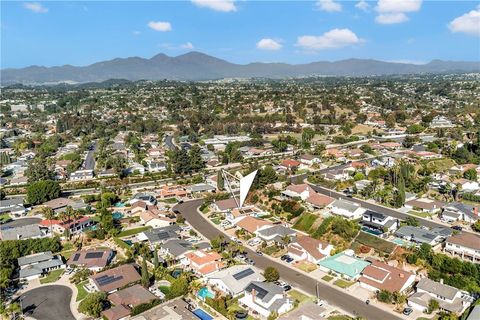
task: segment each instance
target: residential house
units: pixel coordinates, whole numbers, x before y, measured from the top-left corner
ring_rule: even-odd
[[[132,286],[115,292],[108,295],[108,299],[114,307],[106,310],[102,311],[102,316],[109,320],[119,320],[125,318],[129,316],[133,308],[142,304],[150,303],[158,298],[150,292],[139,284],[137,284]]]
[[[270,222],[265,220],[254,218],[256,217],[249,216],[245,216],[236,223],[237,227],[246,231],[251,234],[255,234],[260,230],[268,228],[274,225]]]
[[[42,252],[21,257],[17,259],[18,265],[20,267],[19,276],[20,279],[32,280],[46,274],[50,271],[66,267],[59,255],[55,255],[50,251]]]
[[[26,210],[23,203],[23,198],[17,197],[9,199],[4,199],[0,201],[0,213],[11,213],[15,215],[22,215],[26,213]]]
[[[394,233],[397,237],[419,244],[426,243],[432,246],[435,246],[443,242],[446,238],[452,234],[452,230],[449,228],[440,227],[430,230],[419,227],[410,226],[406,225],[401,227]]]
[[[186,188],[188,193],[192,194],[205,193],[211,193],[216,191],[216,187],[209,184],[203,183],[199,184],[196,184],[189,186]]]
[[[362,208],[360,204],[350,201],[342,199],[338,199],[333,202],[327,206],[332,214],[338,215],[350,219],[357,219],[361,218],[366,209]]]
[[[290,159],[286,159],[280,162],[279,168],[285,170],[296,170],[301,164],[300,162],[295,160]]]
[[[260,217],[264,215],[266,215],[266,213],[257,207],[255,206],[244,206],[241,208],[235,208],[225,214],[225,219],[233,224],[235,224],[245,216]]]
[[[221,255],[214,251],[198,250],[194,251],[185,253],[185,258],[182,263],[187,267],[198,275],[203,276],[216,272],[221,269],[225,267],[225,263],[220,260],[222,259]]]
[[[463,232],[451,236],[446,239],[445,244],[444,251],[448,252],[461,258],[461,259],[475,263],[480,263],[480,236],[472,233]]]
[[[140,233],[136,236],[139,241],[148,241],[153,248],[158,244],[160,244],[173,239],[179,239],[180,237],[179,233],[181,229],[178,225],[174,224],[174,225],[165,226],[165,227],[151,229]]]
[[[438,116],[434,117],[430,123],[429,127],[432,128],[451,128],[456,126],[448,119],[445,116],[437,115]]]
[[[114,254],[114,251],[110,249],[91,249],[87,250],[82,250],[74,252],[70,257],[67,262],[67,266],[75,266],[88,269],[92,271],[97,272],[101,270],[107,266],[113,258]]]
[[[296,236],[296,231],[282,225],[275,225],[264,228],[257,229],[254,233],[257,237],[268,243],[275,243],[284,244],[284,238],[285,240],[288,236],[289,242]]]
[[[87,216],[85,216],[75,219],[72,218],[66,221],[54,219],[50,220],[42,220],[40,223],[41,226],[45,228],[51,228],[53,232],[59,234],[64,234],[65,230],[69,230],[70,234],[74,234],[79,233],[84,231],[95,224],[94,220]]]
[[[84,169],[80,169],[71,173],[69,179],[71,181],[83,181],[90,180],[94,178],[93,170]]]
[[[321,162],[321,158],[317,156],[309,154],[303,154],[303,155],[299,157],[301,164],[308,166],[312,166],[315,164],[320,164]]]
[[[289,312],[279,317],[278,320],[323,320],[327,319],[326,317],[329,313],[326,307],[317,304],[311,301],[306,301],[298,306],[295,310]]]
[[[256,268],[252,266],[248,265],[235,265],[230,267],[211,274],[205,276],[207,283],[213,286],[225,294],[230,295],[234,297],[241,295],[247,286],[253,281],[263,281],[265,280],[261,272]]]
[[[316,264],[318,264],[321,260],[330,255],[334,247],[334,246],[324,241],[318,240],[309,236],[301,235],[296,237],[295,241],[288,245],[288,254],[296,261],[307,261]]]
[[[361,276],[358,280],[361,287],[365,288],[372,291],[385,290],[392,293],[396,292],[401,293],[405,292],[410,286],[412,286],[415,280],[415,275],[402,269],[391,266],[383,262],[374,259],[371,264],[366,267],[362,272]]]
[[[29,225],[10,227],[0,226],[0,240],[17,240],[28,239],[41,238],[46,235],[40,228],[38,224],[29,224]]]
[[[429,303],[432,299],[436,300],[439,304],[440,309],[457,314],[461,314],[471,305],[474,300],[468,293],[447,285],[443,284],[443,281],[439,282],[434,281],[427,278],[422,278],[416,286],[416,292],[408,298],[408,305],[417,310],[425,312],[428,308]]]
[[[90,285],[94,287],[96,290],[101,291],[108,293],[111,293],[130,284],[142,280],[140,275],[132,264],[126,264],[110,269],[106,270],[90,276],[89,279]]]
[[[223,212],[225,213],[238,207],[237,203],[234,198],[230,198],[228,199],[220,200],[213,202],[211,206],[212,206],[213,210],[217,212]]]
[[[56,213],[61,213],[66,211],[68,206],[75,210],[84,209],[85,209],[89,206],[82,201],[76,201],[66,198],[60,197],[43,203],[42,206],[49,207]]]
[[[361,275],[362,271],[371,263],[355,256],[353,250],[347,250],[321,260],[318,264],[321,270],[327,272],[331,272],[344,278],[348,280],[357,280]]]
[[[150,159],[145,160],[145,161],[147,165],[146,167],[147,171],[152,172],[157,172],[166,171],[167,169],[167,165],[163,162],[151,159]]]
[[[416,211],[424,212],[425,213],[434,214],[440,212],[442,209],[446,204],[445,202],[437,200],[430,199],[428,198],[419,198],[421,199],[410,200],[412,201],[407,201],[404,206],[408,209]]]
[[[446,205],[441,215],[442,219],[450,222],[459,221],[463,221],[467,223],[474,223],[480,219],[480,215],[479,214],[480,210],[480,206],[474,206],[467,204],[459,202],[453,202]]]
[[[210,244],[207,242],[192,243],[188,241],[179,239],[172,239],[168,240],[159,246],[160,255],[174,259],[177,262],[184,264],[186,263],[185,260],[186,259],[185,255],[190,252],[198,250],[210,249]]]
[[[396,218],[382,214],[382,213],[375,212],[371,210],[368,210],[363,213],[361,222],[363,226],[367,227],[367,228],[382,232],[382,233],[386,232],[387,233],[395,231],[399,226],[399,220]]]
[[[152,227],[153,228],[160,228],[175,224],[175,219],[169,218],[154,211],[158,211],[159,210],[152,211],[154,210],[146,210],[148,211],[144,211],[139,214],[140,220],[140,221],[143,225]]]
[[[155,205],[157,204],[157,200],[155,199],[155,195],[150,193],[138,193],[134,195],[133,198],[128,201],[128,203],[132,205],[136,203],[137,202],[141,201],[147,204],[148,205]]]
[[[480,189],[479,183],[476,181],[469,180],[464,178],[460,178],[453,181],[456,187],[457,185],[460,187],[460,191],[465,192],[475,192]]]
[[[181,186],[171,186],[165,185],[160,189],[159,194],[160,199],[169,199],[174,198],[178,200],[179,200],[186,197],[187,195],[187,191]]]
[[[324,173],[323,174],[323,178],[330,181],[345,181],[349,179],[350,179],[350,175],[348,174],[348,170],[347,170],[343,168],[339,168],[335,169],[331,169]]]
[[[283,288],[277,285],[267,282],[253,281],[244,289],[244,296],[238,300],[240,303],[246,305],[249,309],[258,313],[263,317],[268,317],[271,313],[275,312],[280,315],[287,312],[293,308],[293,301],[285,296]]]

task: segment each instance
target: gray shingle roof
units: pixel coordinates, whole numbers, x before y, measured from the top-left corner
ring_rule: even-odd
[[[296,233],[295,231],[282,225],[274,225],[274,226],[264,229],[259,230],[258,233],[264,237],[268,237],[276,235],[282,237],[286,235],[295,235]]]
[[[459,290],[453,287],[431,280],[427,278],[423,278],[418,282],[417,287],[417,289],[420,289],[426,291],[430,293],[444,297],[450,300],[452,300],[456,295],[459,291]]]
[[[261,299],[263,302],[268,303],[275,295],[279,294],[283,294],[284,290],[280,286],[267,282],[253,281],[246,287],[245,291],[250,292],[250,293],[254,290],[255,290],[256,298]]]
[[[332,204],[333,207],[336,207],[340,209],[346,210],[350,212],[355,212],[360,206],[357,204],[353,202],[341,199],[337,200],[335,200]]]
[[[206,277],[212,279],[218,279],[222,281],[230,291],[235,295],[241,293],[249,285],[251,281],[264,281],[264,278],[260,272],[254,267],[246,265],[234,265],[234,266],[218,271]]]
[[[43,261],[47,261],[52,259],[55,257],[50,250],[45,252],[33,254],[18,258],[18,264],[20,267],[26,265],[34,263],[38,263]]]
[[[42,234],[38,225],[36,224],[32,224],[28,225],[15,227],[4,227],[0,229],[0,238],[3,240],[11,240],[26,239],[31,238],[40,237]]]

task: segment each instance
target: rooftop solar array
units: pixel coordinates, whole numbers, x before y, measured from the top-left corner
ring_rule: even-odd
[[[263,299],[268,293],[268,291],[252,283],[247,287],[246,291],[252,292],[254,289],[256,293],[255,295],[260,299]]]
[[[117,276],[113,275],[113,276],[108,275],[104,275],[96,279],[97,283],[101,286],[103,286],[120,280],[123,279],[123,276]]]
[[[80,256],[80,254],[78,253],[76,253],[73,258],[73,261],[78,261],[78,260]]]
[[[87,252],[85,256],[85,259],[94,259],[101,258],[103,256],[103,252]]]
[[[236,280],[240,280],[254,273],[254,272],[251,268],[247,268],[249,269],[244,270],[233,275],[233,276],[235,279]]]

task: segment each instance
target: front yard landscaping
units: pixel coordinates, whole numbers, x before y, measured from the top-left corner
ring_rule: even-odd
[[[308,233],[315,222],[317,220],[318,216],[310,213],[303,213],[296,222],[293,226],[293,228],[298,230],[303,231]]]
[[[84,280],[86,281],[81,282],[77,284],[76,283],[76,287],[78,291],[78,292],[76,300],[77,302],[83,300],[86,296],[89,293],[85,290],[84,285],[88,283],[88,280]]]
[[[62,269],[52,270],[46,277],[40,278],[40,283],[43,284],[55,282],[59,279],[64,272],[66,270]]]
[[[308,273],[313,271],[317,269],[317,267],[315,264],[308,262],[304,262],[306,261],[295,264],[295,268],[296,267],[301,270]]]
[[[339,287],[344,289],[349,287],[355,283],[353,282],[347,281],[343,279],[339,279],[337,280],[333,283]]]
[[[312,300],[313,300],[313,298],[300,292],[296,290],[291,290],[289,293],[289,294],[291,297],[293,299],[299,302],[297,303],[300,304],[307,301]]]
[[[145,226],[143,227],[135,228],[127,230],[125,230],[121,232],[116,236],[120,238],[122,237],[125,237],[137,234],[141,232],[143,232],[151,228],[150,226]]]
[[[393,243],[382,239],[373,235],[361,231],[358,235],[355,240],[355,242],[373,248],[377,251],[379,251],[386,254],[391,254],[397,245]]]
[[[326,275],[322,277],[322,280],[329,282],[335,277],[328,275]]]

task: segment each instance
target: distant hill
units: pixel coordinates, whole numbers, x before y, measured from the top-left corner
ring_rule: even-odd
[[[1,69],[1,84],[5,85],[17,83],[26,84],[39,84],[65,82],[74,82],[79,83],[104,81],[109,79],[142,80],[210,80],[226,78],[281,78],[311,76],[361,76],[428,73],[453,73],[480,72],[480,62],[448,61],[435,60],[423,65],[387,62],[367,59],[351,59],[332,62],[321,61],[304,64],[264,63],[236,64],[198,52],[191,52],[171,58],[164,54],[159,54],[149,59],[137,57],[121,58],[95,63],[87,66],[79,67],[68,65],[52,67],[32,66],[19,69]]]

